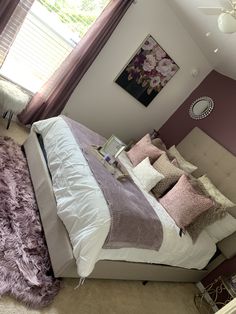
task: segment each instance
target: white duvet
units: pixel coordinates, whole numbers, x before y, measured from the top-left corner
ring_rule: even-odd
[[[98,260],[118,260],[172,265],[187,268],[192,268],[201,269],[205,267],[215,252],[216,247],[213,241],[205,231],[202,232],[194,245],[188,234],[181,237],[178,234],[179,230],[172,219],[152,195],[144,191],[137,180],[132,171],[132,166],[128,158],[124,152],[120,157],[120,160],[126,168],[135,182],[139,187],[158,215],[163,225],[163,242],[159,251],[132,248],[114,249],[104,249],[102,248],[110,227],[110,212],[101,190],[93,176],[91,171],[82,153],[65,121],[61,117],[58,117],[34,123],[32,128],[42,135],[48,160],[48,164],[52,177],[53,188],[57,203],[59,216],[67,228],[72,245],[74,254],[77,264],[78,273],[80,277],[87,277],[92,271],[95,265]]]

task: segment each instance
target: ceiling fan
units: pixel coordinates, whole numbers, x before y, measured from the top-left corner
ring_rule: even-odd
[[[236,0],[227,0],[225,7],[199,7],[199,10],[203,12],[204,14],[209,15],[219,15],[218,20],[218,27],[221,32],[226,33],[235,33],[236,31]]]

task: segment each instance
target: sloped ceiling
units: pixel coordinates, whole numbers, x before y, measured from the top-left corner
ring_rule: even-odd
[[[199,10],[198,7],[205,7],[209,6],[214,7],[228,7],[227,0],[167,0],[172,8],[180,19],[182,23],[187,29],[194,40],[198,45],[208,60],[217,71],[234,79],[236,79],[236,33],[232,34],[224,34],[219,31],[217,25],[217,20],[218,16],[214,16],[206,15]],[[210,37],[205,35],[210,32]],[[218,53],[213,51],[218,48]]]

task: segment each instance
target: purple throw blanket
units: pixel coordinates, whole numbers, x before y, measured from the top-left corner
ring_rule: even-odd
[[[102,248],[111,249],[125,248],[129,247],[147,249],[159,250],[163,240],[163,232],[162,225],[157,215],[154,210],[138,187],[134,183],[131,178],[120,181],[115,179],[114,177],[91,152],[91,145],[102,146],[106,140],[106,139],[82,125],[68,118],[63,116],[63,118],[69,127],[73,135],[85,157],[92,172],[101,189],[109,207],[111,218],[111,225],[110,230]]]

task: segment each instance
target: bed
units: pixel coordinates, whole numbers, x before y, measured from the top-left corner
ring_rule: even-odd
[[[203,260],[197,267],[191,267],[191,264],[182,266],[181,261],[177,262],[178,266],[168,266],[161,258],[162,253],[157,259],[142,259],[148,253],[144,251],[141,260],[139,256],[140,252],[136,252],[136,260],[134,263],[129,255],[132,250],[101,250],[97,255],[96,263],[94,269],[88,277],[93,278],[116,279],[169,281],[196,282],[202,278],[213,268],[226,258],[230,258],[236,254],[236,249],[233,244],[236,238],[235,234],[217,244],[221,253],[206,266],[208,261],[215,251],[215,245],[208,241],[207,235],[201,240],[207,247],[194,247],[192,255],[196,259],[199,254],[194,254],[195,249],[204,250],[200,252],[203,256],[209,254],[207,258],[207,262]],[[48,247],[54,273],[55,277],[78,277],[77,268],[70,240],[66,228],[57,214],[57,207],[51,179],[45,158],[39,143],[35,128],[34,127],[24,145],[26,155],[28,162],[34,188]],[[232,201],[236,202],[233,185],[236,178],[236,158],[199,129],[195,128],[178,146],[179,149],[183,156],[197,165],[202,173],[207,172],[213,181]],[[56,135],[60,136],[60,132],[62,128],[60,124],[62,117],[54,118],[58,123],[58,129],[51,135],[54,140]],[[125,156],[123,162],[128,166]],[[192,254],[190,249],[187,254]],[[173,249],[167,246],[167,250]],[[88,263],[85,259],[84,264]]]

